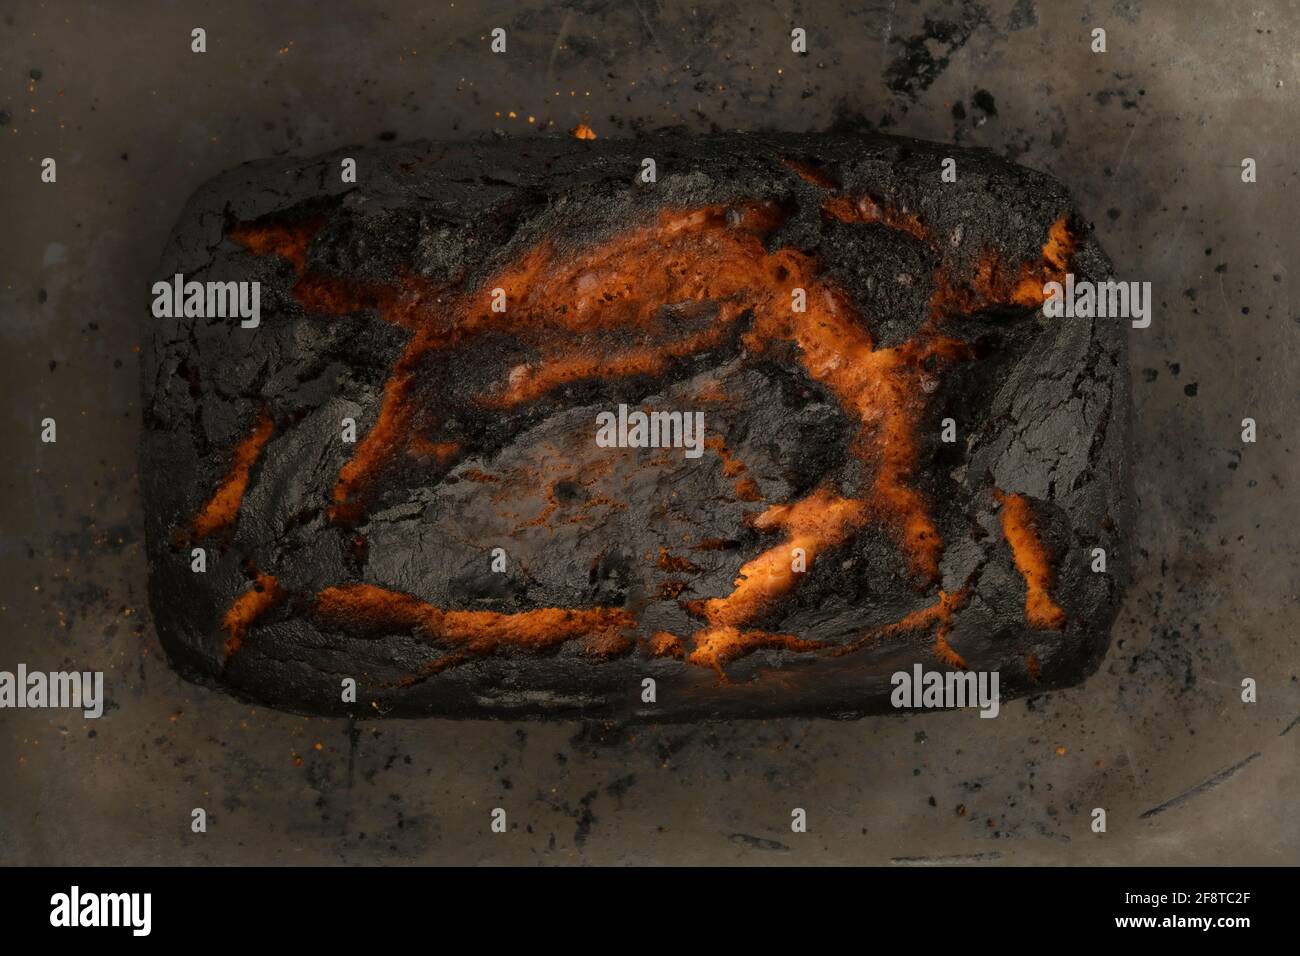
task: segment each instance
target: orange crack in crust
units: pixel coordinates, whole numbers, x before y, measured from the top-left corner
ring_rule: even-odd
[[[287,259],[300,275],[305,271],[308,249],[317,232],[324,224],[324,218],[317,216],[293,223],[236,223],[227,232],[227,237],[257,256],[275,254]]]
[[[681,639],[669,633],[660,631],[655,633],[649,640],[649,652],[655,657],[671,657],[677,659],[684,659],[685,651]]]
[[[896,621],[869,632],[852,643],[839,646],[832,653],[837,656],[854,652],[869,643],[890,635],[934,627],[935,645],[933,649],[936,658],[952,667],[966,669],[967,663],[947,642],[947,637],[953,628],[955,612],[965,605],[970,596],[970,583],[955,592],[951,593],[940,591],[934,604],[911,613]]]
[[[631,644],[621,633],[635,627],[635,618],[625,609],[600,607],[581,609],[546,608],[509,614],[489,611],[446,611],[402,593],[367,584],[327,588],[319,593],[311,614],[319,624],[359,633],[377,635],[407,633],[448,643],[459,650],[474,655],[492,654],[504,646],[537,652],[579,638],[588,640],[588,651],[598,656],[610,656],[627,650]]]
[[[1052,567],[1048,553],[1037,533],[1032,508],[1028,499],[1022,495],[995,491],[994,496],[1001,506],[1001,525],[1004,536],[1011,549],[1017,569],[1025,580],[1027,588],[1025,615],[1027,622],[1036,629],[1062,630],[1065,624],[1065,613],[1054,602],[1049,593],[1052,577]]]
[[[253,254],[281,254],[299,272],[293,293],[305,311],[342,314],[368,309],[412,333],[385,386],[376,420],[338,476],[328,513],[334,522],[350,526],[364,515],[369,484],[397,455],[430,455],[445,469],[463,452],[459,444],[413,435],[414,387],[427,355],[450,351],[487,332],[508,332],[539,356],[514,368],[496,387],[469,400],[491,408],[517,408],[578,381],[661,373],[673,362],[737,338],[751,357],[791,342],[806,374],[833,394],[855,425],[850,449],[866,465],[867,484],[850,495],[822,486],[800,501],[769,506],[751,522],[761,532],[784,532],[783,540],[742,565],[730,595],[683,605],[703,623],[692,636],[689,654],[676,635],[655,634],[649,651],[716,669],[761,647],[808,653],[829,645],[754,627],[824,554],[872,522],[891,532],[918,584],[933,587],[944,543],[915,481],[919,455],[917,426],[944,367],[973,357],[969,346],[938,331],[944,318],[991,308],[1042,304],[1042,284],[1064,272],[1075,244],[1064,216],[1051,226],[1040,259],[1012,268],[987,251],[968,280],[958,285],[939,270],[928,319],[913,339],[894,348],[878,348],[844,292],[824,279],[814,258],[791,248],[768,249],[767,241],[784,216],[772,202],[661,211],[655,219],[584,251],[562,253],[543,240],[470,292],[448,292],[408,272],[389,285],[347,281],[307,270],[307,249],[319,222],[290,227],[241,223],[228,234]],[[536,651],[582,637],[592,651],[605,656],[630,648],[622,632],[636,627],[635,617],[620,608],[544,609],[514,613],[446,611],[370,584],[322,590],[312,611],[318,622],[345,630],[418,632],[476,655],[508,646]],[[1017,515],[1014,496],[1003,501],[1003,527],[1031,590],[1025,616],[1034,627],[1062,627],[1064,617],[1046,594],[1050,568],[1042,548]],[[934,628],[936,656],[955,668],[966,664],[945,640],[970,592],[964,588],[832,652],[845,653],[890,633]],[[824,216],[849,223],[878,222],[933,243],[916,215],[889,208],[868,197],[831,196],[821,202]],[[719,454],[741,500],[758,500],[758,489],[718,437],[705,443]],[[608,353],[592,349],[591,337],[618,333],[623,347]],[[835,188],[828,175],[786,163],[822,190]],[[491,312],[489,289],[505,290],[508,312]],[[791,288],[806,289],[806,311],[791,311]],[[802,549],[805,571],[793,568],[795,549]],[[676,309],[683,322],[667,321],[664,308]],[[244,468],[235,503],[248,482]]]
[[[223,618],[223,627],[227,634],[224,650],[225,660],[229,661],[240,648],[252,624],[265,613],[283,600],[284,596],[275,577],[269,574],[257,573],[252,587],[235,599]]]
[[[833,197],[823,202],[822,213],[826,218],[848,223],[869,223],[878,222],[908,233],[926,243],[932,243],[932,238],[915,215],[882,205],[869,197],[859,197],[855,199],[844,197]]]
[[[263,414],[258,420],[252,432],[239,442],[234,451],[229,471],[213,495],[191,523],[189,534],[179,533],[175,539],[178,546],[194,541],[202,540],[217,532],[231,527],[235,522],[249,483],[251,471],[274,431],[274,424],[269,415]]]
[[[1025,263],[1013,270],[987,249],[980,257],[972,280],[963,286],[954,286],[943,273],[936,275],[936,291],[931,307],[952,313],[970,313],[996,306],[1009,304],[1024,307],[1039,307],[1045,300],[1043,286],[1050,281],[1062,281],[1077,242],[1064,216],[1052,223],[1039,261]]]
[[[847,223],[882,223],[897,230],[905,232],[926,243],[933,245],[933,238],[916,215],[888,204],[882,203],[867,195],[850,196],[836,195],[823,200],[820,207],[821,215],[827,219]],[[840,187],[832,175],[811,163],[794,157],[783,157],[780,162],[806,182],[823,190],[838,191]]]

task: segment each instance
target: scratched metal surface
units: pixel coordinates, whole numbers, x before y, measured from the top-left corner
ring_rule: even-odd
[[[0,668],[104,669],[110,710],[97,722],[59,711],[0,711],[0,863],[684,862],[689,863],[1297,863],[1300,829],[1292,810],[1300,742],[1294,429],[1300,402],[1292,371],[1300,355],[1294,212],[1300,11],[1283,4],[1175,3],[785,3],[761,12],[744,3],[573,2],[551,5],[364,3],[321,17],[316,4],[246,2],[196,17],[164,4],[25,6],[0,14],[0,168],[6,229],[0,230],[0,367],[6,463],[0,514]],[[836,722],[784,720],[627,729],[605,723],[367,722],[287,716],[182,682],[166,667],[148,618],[135,457],[140,425],[135,347],[142,341],[148,277],[181,204],[198,183],[245,160],[383,139],[450,138],[496,129],[519,135],[586,122],[604,137],[660,127],[822,129],[839,120],[992,149],[1059,177],[1074,193],[1123,277],[1153,282],[1157,307],[1151,329],[1132,333],[1137,526],[1136,573],[1102,669],[1083,686],[1008,704],[993,722],[961,712]],[[508,29],[508,55],[488,55],[486,35],[494,25]],[[808,29],[810,56],[789,53],[789,29]],[[59,183],[39,185],[38,162],[58,156]],[[39,443],[37,421],[58,418],[58,445]],[[488,812],[506,807],[512,830],[492,836]],[[191,27],[209,30],[209,53],[188,52]],[[1108,29],[1108,53],[1088,52],[1091,27]],[[1260,442],[1241,445],[1240,419],[1258,419]],[[790,808],[808,809],[809,833],[790,833]],[[1239,703],[1240,680],[1259,681],[1259,704]],[[1258,159],[1259,182],[1240,183],[1241,157]],[[189,832],[191,808],[208,809],[208,833]],[[1089,812],[1107,807],[1109,832],[1090,833]]]

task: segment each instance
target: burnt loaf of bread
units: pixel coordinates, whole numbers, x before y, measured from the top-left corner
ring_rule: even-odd
[[[1103,656],[1124,583],[1129,498],[1125,446],[1129,390],[1123,325],[1115,319],[1046,319],[1041,308],[1047,281],[1108,279],[1112,268],[1058,182],[989,154],[878,135],[730,134],[637,141],[510,139],[358,149],[309,160],[252,162],[209,181],[189,202],[163,254],[143,366],[145,428],[140,457],[154,621],[171,663],[184,675],[268,706],[319,714],[491,717],[600,716],[681,719],[785,715],[855,716],[891,710],[896,672],[997,671],[1002,697],[1074,684]],[[956,160],[957,181],[941,181],[944,158]]]

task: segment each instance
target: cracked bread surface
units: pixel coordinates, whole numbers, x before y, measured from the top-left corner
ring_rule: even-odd
[[[179,672],[264,704],[307,713],[509,717],[610,716],[676,719],[786,715],[856,716],[890,710],[891,674],[913,667],[1000,671],[1003,698],[1081,681],[1104,654],[1126,573],[1128,380],[1124,330],[1116,319],[1045,319],[1041,285],[1065,274],[1103,282],[1112,268],[1059,183],[989,154],[878,135],[725,134],[633,142],[539,139],[397,146],[246,164],[209,182],[192,197],[163,254],[159,278],[261,282],[262,322],[253,330],[226,319],[154,319],[144,356],[145,432],[141,447],[153,608],[163,646]],[[617,407],[704,412],[707,450],[695,460],[674,449],[598,448],[592,437],[597,414]],[[339,182],[341,158],[357,159],[358,184]],[[957,183],[939,181],[942,158],[957,159]],[[207,572],[190,571],[191,547],[206,549]],[[644,157],[655,158],[657,182],[638,180]],[[358,681],[356,703],[342,700],[343,679]],[[642,702],[643,679],[656,680],[656,702]],[[340,440],[343,419],[356,422],[356,442]],[[1107,553],[1107,572],[1093,573],[1094,548]],[[492,312],[492,290],[503,290],[507,311]],[[493,571],[493,548],[504,549],[505,572]]]

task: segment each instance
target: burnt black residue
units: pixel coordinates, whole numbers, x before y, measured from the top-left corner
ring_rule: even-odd
[[[890,44],[898,49],[897,54],[887,67],[884,76],[887,84],[892,91],[915,99],[920,93],[929,88],[948,66],[952,55],[962,48],[978,27],[988,23],[987,11],[974,3],[964,2],[957,20],[924,18],[922,32],[906,37],[891,37]]]
[[[1007,28],[1012,31],[1016,31],[1038,25],[1038,19],[1034,0],[1018,0],[1008,17]]]
[[[988,90],[980,89],[973,95],[973,102],[976,107],[989,116],[997,115],[997,110],[995,98]]]
[[[1139,109],[1139,97],[1145,96],[1145,89],[1139,90],[1136,98],[1130,95],[1126,90],[1106,88],[1093,93],[1094,100],[1101,106],[1106,107],[1113,99],[1118,98],[1123,109]]]

